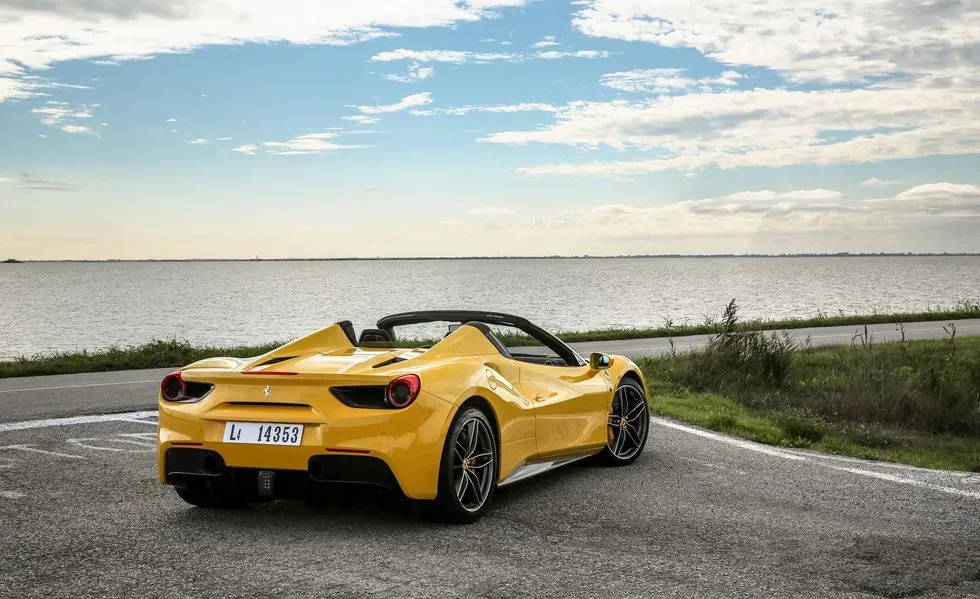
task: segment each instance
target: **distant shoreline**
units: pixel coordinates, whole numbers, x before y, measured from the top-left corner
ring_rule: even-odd
[[[539,256],[528,255],[500,256],[447,256],[365,257],[278,258],[168,258],[122,259],[62,259],[38,260],[24,259],[6,263],[133,263],[212,262],[339,262],[362,261],[448,261],[471,260],[553,260],[598,259],[680,259],[755,258],[879,258],[899,257],[903,258],[920,257],[980,257],[980,253],[842,253],[760,254],[649,254],[627,255],[561,255]]]

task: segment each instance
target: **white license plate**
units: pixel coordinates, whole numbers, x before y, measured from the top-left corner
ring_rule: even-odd
[[[304,425],[272,423],[226,422],[223,441],[227,443],[237,443],[296,446],[301,445]]]

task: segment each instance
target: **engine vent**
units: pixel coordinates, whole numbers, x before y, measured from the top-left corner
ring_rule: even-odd
[[[282,357],[276,357],[256,365],[252,367],[252,369],[259,368],[259,367],[268,366],[290,360],[295,358],[298,356],[284,356]]]
[[[397,356],[385,361],[380,363],[373,366],[373,368],[379,368],[406,361],[407,359]]]
[[[376,409],[394,409],[386,401],[386,387],[382,385],[362,385],[358,386],[345,386],[331,387],[330,390],[333,395],[346,406],[355,408]]]

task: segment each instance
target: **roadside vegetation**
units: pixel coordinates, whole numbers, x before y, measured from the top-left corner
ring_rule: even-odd
[[[954,324],[945,325],[946,338],[941,340],[878,343],[862,328],[847,346],[816,348],[791,336],[754,330],[752,323],[740,323],[737,304],[733,301],[713,329],[707,349],[638,360],[647,377],[653,410],[662,415],[770,445],[805,448],[849,456],[899,462],[925,467],[980,471],[980,337],[958,337]]]
[[[151,341],[143,344],[86,351],[61,352],[24,356],[11,360],[0,360],[0,378],[134,369],[179,367],[203,358],[216,356],[249,357],[261,355],[285,342],[271,342],[259,345],[226,347],[210,346],[195,346],[184,340],[172,339]],[[741,329],[757,331],[792,328],[929,321],[939,321],[980,317],[980,302],[964,301],[951,307],[935,309],[923,312],[859,315],[839,314],[835,315],[819,314],[815,317],[785,320],[758,320],[739,322]],[[606,329],[578,332],[558,332],[557,336],[567,342],[673,337],[700,334],[715,334],[722,325],[721,320],[707,316],[699,323],[675,325],[670,319],[660,328]],[[409,347],[430,346],[439,340],[411,339],[400,342],[400,346]],[[503,339],[508,346],[531,345],[535,343],[532,339],[514,336]]]
[[[10,361],[0,361],[0,378],[12,377],[155,368],[178,367],[204,358],[217,356],[238,357],[249,357],[261,355],[282,344],[277,343],[255,346],[218,347],[210,346],[194,346],[183,340],[157,340],[143,344],[126,347],[111,347],[103,350],[71,352],[62,352],[18,358]]]

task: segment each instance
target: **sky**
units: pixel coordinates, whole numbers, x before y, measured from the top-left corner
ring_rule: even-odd
[[[436,0],[234,0],[0,0],[0,258],[42,259],[228,258],[872,252],[980,252],[980,0]]]

